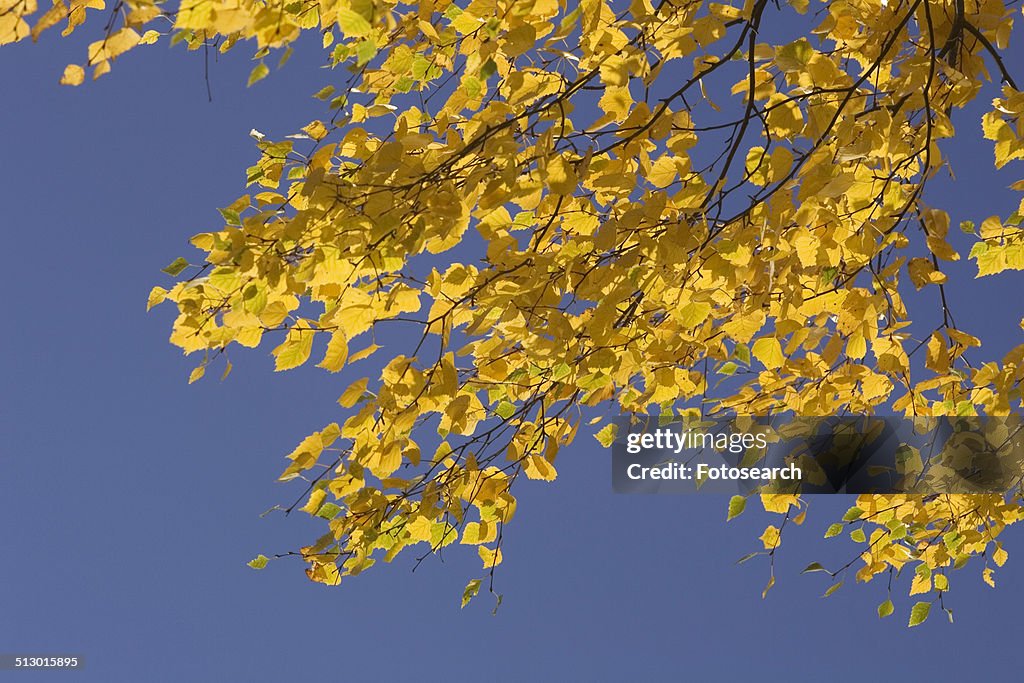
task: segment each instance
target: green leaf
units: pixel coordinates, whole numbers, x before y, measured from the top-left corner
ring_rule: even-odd
[[[293,48],[289,45],[284,51],[278,61],[277,68],[279,69],[286,65],[290,59],[293,53]]]
[[[610,447],[614,441],[617,433],[617,425],[614,423],[610,423],[596,433],[595,438],[606,448]]]
[[[554,367],[552,374],[550,378],[553,381],[558,381],[570,375],[571,371],[570,367],[565,363],[563,362]]]
[[[461,603],[461,607],[464,608],[472,599],[478,595],[481,583],[481,579],[472,579],[466,586],[463,593]]]
[[[844,582],[840,581],[836,583],[829,587],[822,596],[823,598],[831,596],[835,592],[840,588],[841,588]]]
[[[266,77],[269,73],[269,69],[264,63],[260,62],[257,66],[252,69],[248,78],[247,87],[251,86]]]
[[[732,355],[736,358],[742,361],[745,365],[750,365],[751,359],[750,351],[748,346],[744,344],[737,344],[734,349]]]
[[[486,80],[497,71],[497,66],[493,59],[489,59],[480,67],[480,77],[482,80]]]
[[[744,563],[753,558],[764,553],[759,551],[757,552],[753,552],[743,556],[737,560],[736,564],[740,564]]]
[[[905,538],[907,534],[907,529],[905,524],[898,520],[892,520],[886,525],[889,529],[892,540],[899,540]]]
[[[821,564],[817,562],[813,562],[810,564],[801,571],[801,574],[805,573],[820,572],[824,572],[828,573],[828,570],[821,565]]]
[[[923,602],[918,602],[912,607],[908,624],[908,627],[913,627],[921,624],[927,619],[930,613],[931,603],[921,601]]]
[[[265,568],[269,560],[265,555],[259,554],[253,559],[248,562],[247,565],[252,568],[258,570]]]
[[[479,98],[483,90],[482,81],[474,76],[468,76],[464,79],[463,83],[466,93],[471,99]]]
[[[851,532],[850,535],[851,540],[857,543],[866,543],[866,536],[864,530],[859,528]]]
[[[333,519],[341,512],[341,508],[333,503],[327,502],[322,504],[316,514],[316,516],[329,520]]]
[[[240,226],[241,222],[240,216],[238,212],[230,209],[218,209],[219,212],[227,225]]]
[[[502,604],[503,600],[503,594],[496,594],[496,602],[495,606],[491,611],[492,616],[496,616],[499,608]]]
[[[182,257],[178,257],[161,271],[173,277],[179,274],[190,265],[187,260]]]
[[[515,405],[506,400],[502,400],[495,409],[496,414],[503,419],[509,419],[515,412]]]
[[[834,523],[829,527],[824,536],[824,538],[829,538],[834,537],[842,533],[844,526],[842,523]]]
[[[347,7],[342,6],[337,9],[337,23],[347,37],[363,37],[369,34],[372,30],[372,26],[366,18],[357,12]]]
[[[842,521],[854,521],[860,519],[863,514],[863,510],[857,507],[851,507],[845,514]]]
[[[878,606],[877,611],[879,618],[884,618],[893,614],[894,610],[894,606],[891,600],[889,598]]]
[[[734,362],[729,361],[723,364],[718,370],[719,374],[725,375],[729,376],[735,373],[739,366]]]
[[[727,521],[732,519],[740,515],[744,511],[746,503],[746,498],[739,495],[731,496],[728,507]]]
[[[378,48],[376,42],[370,38],[362,41],[357,45],[356,49],[357,65],[361,66],[369,62],[377,53]]]

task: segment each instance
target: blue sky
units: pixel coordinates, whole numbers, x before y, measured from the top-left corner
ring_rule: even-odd
[[[318,527],[302,517],[258,516],[298,492],[276,482],[286,454],[303,435],[338,417],[334,401],[348,382],[309,369],[275,375],[265,350],[236,355],[230,380],[185,385],[192,362],[166,343],[172,310],[143,311],[149,288],[168,281],[158,270],[185,250],[189,235],[219,226],[216,209],[243,193],[244,169],[256,159],[249,128],[284,136],[322,113],[309,95],[328,81],[313,55],[300,52],[284,71],[247,90],[243,85],[250,65],[241,51],[212,66],[214,103],[207,103],[201,53],[141,47],[100,81],[73,90],[56,85],[64,65],[81,57],[83,44],[61,44],[51,35],[39,44],[5,47],[0,55],[0,127],[5,133],[0,173],[6,260],[0,274],[5,294],[0,499],[0,652],[83,653],[89,664],[79,673],[41,673],[35,679],[95,681],[278,681],[313,675],[349,680],[556,679],[620,680],[628,678],[738,680],[749,676],[844,680],[1005,676],[1018,669],[1019,609],[1024,577],[1017,555],[1022,533],[1008,533],[1011,562],[997,573],[998,590],[985,587],[976,563],[953,575],[953,627],[938,612],[920,629],[905,629],[909,598],[897,597],[897,617],[879,622],[874,606],[885,598],[885,585],[851,586],[823,601],[827,580],[820,574],[798,576],[799,569],[815,559],[829,566],[846,561],[852,548],[842,540],[821,541],[822,532],[851,502],[841,497],[815,498],[808,523],[784,540],[774,591],[760,600],[769,571],[763,562],[734,563],[755,546],[768,517],[752,510],[726,526],[724,497],[615,496],[610,492],[609,455],[587,436],[560,456],[556,485],[528,484],[505,540],[505,563],[496,584],[506,601],[495,618],[486,594],[462,611],[457,600],[467,579],[480,574],[475,552],[453,552],[412,572],[407,558],[331,589],[306,582],[300,563],[276,562],[260,573],[244,566],[256,554],[287,550],[312,537]],[[1010,213],[1016,204],[1001,188],[1019,177],[991,176],[991,152],[975,122],[962,118],[965,136],[955,151],[961,183],[946,192],[966,218]],[[1008,348],[1021,310],[1017,280],[972,283],[959,300],[966,328],[989,333],[993,350]]]

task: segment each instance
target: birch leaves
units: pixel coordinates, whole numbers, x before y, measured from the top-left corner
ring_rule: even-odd
[[[285,478],[306,477],[311,488],[305,509],[328,525],[324,535],[302,550],[312,579],[333,584],[411,546],[436,551],[456,541],[477,546],[490,570],[500,559],[502,531],[515,512],[514,482],[557,478],[556,457],[598,405],[624,412],[700,408],[750,414],[896,411],[922,415],[1003,413],[1020,408],[1024,346],[978,363],[979,337],[957,327],[944,297],[965,239],[926,183],[944,168],[943,143],[958,129],[980,126],[993,147],[995,167],[1009,171],[1024,155],[1024,98],[1002,57],[1018,10],[995,1],[970,4],[925,0],[794,3],[608,2],[541,0],[272,2],[184,1],[177,7],[146,1],[63,3],[37,17],[34,2],[0,0],[0,44],[65,21],[68,33],[97,11],[111,13],[105,34],[62,79],[75,85],[138,46],[157,39],[222,50],[251,43],[258,61],[253,82],[269,73],[264,60],[307,34],[321,45],[332,71],[317,97],[326,111],[282,141],[258,136],[259,160],[245,172],[250,191],[221,212],[225,222],[192,239],[205,260],[170,288],[153,290],[150,306],[168,300],[179,309],[171,342],[210,361],[237,345],[271,349],[278,371],[313,363],[328,372],[357,371],[372,353],[380,368],[341,392],[339,422],[293,453]],[[980,276],[1020,276],[1023,208],[964,226]],[[378,347],[377,329],[399,325],[408,348]],[[978,98],[996,100],[980,124],[960,111]],[[804,25],[805,37],[781,37]]]

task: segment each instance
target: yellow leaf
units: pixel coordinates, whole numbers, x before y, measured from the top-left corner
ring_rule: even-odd
[[[857,360],[863,359],[867,351],[867,345],[864,337],[860,332],[855,332],[848,338],[846,349],[846,354],[849,358]]]
[[[365,393],[368,385],[368,378],[363,378],[353,383],[346,389],[338,400],[339,404],[346,408],[352,408]]]
[[[946,240],[944,237],[933,236],[929,236],[926,240],[928,248],[934,255],[940,259],[950,261],[956,261],[960,259],[959,255]]]
[[[382,480],[392,475],[401,465],[402,460],[401,447],[396,441],[376,446],[365,462],[367,468],[376,476]]]
[[[60,83],[64,85],[69,85],[76,86],[82,84],[84,81],[85,74],[84,70],[81,66],[73,64],[69,64],[65,69],[61,79]]]
[[[918,572],[915,575],[911,585],[909,595],[915,595],[929,592],[932,588],[931,572]]]
[[[818,251],[821,241],[813,234],[807,230],[801,230],[790,240],[797,253],[798,258],[805,267],[812,267],[817,264]]]
[[[628,87],[623,86],[605,87],[605,91],[599,102],[601,109],[606,112],[611,119],[615,121],[620,121],[626,118],[633,103]]]
[[[425,541],[429,541],[431,537],[433,523],[428,517],[421,515],[411,520],[405,525],[405,531],[409,533],[410,540],[416,542]]]
[[[63,0],[54,0],[53,4],[47,12],[37,20],[31,31],[33,41],[37,40],[43,31],[55,25],[68,16],[68,9]],[[0,36],[0,45],[5,42]]]
[[[761,540],[765,549],[770,551],[773,550],[779,546],[781,538],[780,530],[774,526],[768,526],[760,537]]]
[[[288,331],[285,341],[271,351],[275,359],[275,371],[283,371],[300,366],[309,358],[315,333],[313,329],[300,329],[293,328]],[[296,324],[302,324],[306,322],[301,320]]]
[[[328,344],[324,358],[318,366],[331,372],[339,372],[344,366],[347,358],[348,350],[347,339],[343,331],[335,331],[332,335]]]
[[[933,332],[927,344],[926,355],[926,367],[938,373],[942,374],[948,372],[950,365],[950,357],[949,350],[942,335],[937,331]]]
[[[332,586],[340,584],[341,580],[339,569],[333,562],[329,563],[322,563],[317,561],[313,561],[310,568],[306,569],[306,574],[312,581]]]
[[[761,494],[761,501],[765,511],[780,514],[784,514],[789,511],[790,507],[795,506],[799,507],[799,497],[791,494]]]
[[[920,257],[911,259],[908,264],[908,271],[912,281],[916,289],[920,289],[928,284],[944,284],[947,280],[947,276],[936,269],[930,259]]]
[[[986,584],[993,588],[996,586],[994,578],[994,570],[990,568],[985,568],[983,571],[983,579]]]
[[[308,500],[301,510],[311,515],[315,515],[320,508],[326,497],[326,491],[322,489],[318,489],[311,492]]]
[[[656,188],[664,188],[672,184],[676,179],[678,172],[675,161],[671,156],[665,155],[657,159],[652,166],[647,178]]]
[[[328,130],[326,126],[322,121],[315,120],[302,129],[305,133],[315,140],[319,141],[328,135]]]
[[[568,195],[574,192],[578,183],[575,171],[572,165],[561,156],[557,156],[550,161],[547,167],[547,184],[552,193],[559,195]]]
[[[511,30],[505,35],[502,45],[503,52],[509,56],[514,57],[524,53],[532,47],[536,41],[537,35],[536,29],[530,24],[526,23]]]
[[[466,524],[460,541],[461,544],[473,545],[477,545],[491,542],[495,540],[497,535],[497,528],[495,523],[482,522],[470,522]]]
[[[765,158],[765,148],[756,146],[749,149],[746,156],[745,167],[749,182],[759,186],[765,186],[769,181],[766,172],[770,163],[769,159]],[[744,81],[743,86],[747,87]]]
[[[125,27],[102,40],[94,42],[88,46],[88,64],[93,65],[115,58],[137,45],[141,39],[138,33],[132,29]]]
[[[775,337],[764,337],[755,341],[751,350],[754,356],[765,365],[768,369],[777,369],[783,365],[784,359],[780,343]]]
[[[351,364],[368,357],[381,348],[378,344],[372,344],[367,347],[354,354],[350,357],[348,362]]]
[[[438,42],[441,40],[440,36],[432,24],[426,21],[418,21],[418,26],[423,33],[434,42]]]
[[[483,545],[477,547],[478,553],[483,563],[483,568],[488,569],[500,565],[503,559],[501,549],[492,549]]]
[[[92,79],[95,80],[104,75],[110,71],[110,60],[104,60],[95,65],[93,70]]]
[[[147,311],[164,301],[169,291],[161,287],[157,286],[152,288],[147,301]]]
[[[542,456],[534,455],[530,455],[525,458],[523,464],[525,472],[528,478],[548,481],[552,481],[557,477],[557,473],[553,465]]]
[[[687,328],[695,328],[701,325],[707,320],[712,308],[710,304],[703,302],[691,302],[683,307],[679,313],[679,321],[681,325]]]
[[[251,86],[266,77],[269,73],[269,69],[265,64],[261,62],[254,67],[250,73],[247,82],[247,86]]]

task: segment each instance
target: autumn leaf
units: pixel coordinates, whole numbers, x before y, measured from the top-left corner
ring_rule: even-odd
[[[336,422],[308,436],[287,459],[281,481],[307,486],[306,507],[321,529],[300,553],[311,580],[332,586],[429,541],[431,553],[462,539],[492,569],[500,562],[496,530],[512,533],[520,490],[554,481],[573,443],[615,448],[618,415],[848,415],[903,414],[923,418],[1019,413],[1024,350],[992,342],[982,324],[1019,326],[1019,309],[1007,304],[1009,321],[989,321],[955,310],[952,294],[975,276],[1011,280],[1024,270],[1024,202],[1019,198],[1001,214],[979,213],[961,179],[978,171],[950,153],[950,138],[976,127],[993,173],[1024,161],[1024,103],[1007,49],[1021,29],[1013,3],[990,3],[963,16],[961,40],[950,32],[947,4],[828,3],[812,30],[785,12],[811,13],[807,1],[694,7],[679,3],[534,3],[508,12],[485,4],[328,2],[186,3],[166,13],[146,4],[103,13],[101,1],[76,4],[16,2],[0,14],[0,44],[37,39],[57,25],[81,55],[53,77],[70,86],[103,76],[155,41],[203,53],[251,49],[250,87],[280,69],[308,68],[287,58],[297,49],[320,52],[325,69],[307,113],[283,99],[281,130],[257,131],[257,109],[237,129],[251,132],[252,161],[238,173],[247,190],[191,236],[196,255],[176,258],[163,270],[175,282],[150,290],[146,305],[175,311],[169,342],[190,356],[193,383],[218,356],[271,348],[276,372],[304,366],[318,345],[318,371],[337,374],[360,360],[366,376],[340,390]],[[856,554],[849,570],[861,584],[898,574],[892,589],[930,596],[949,590],[946,568],[983,556],[998,568],[1009,560],[994,532],[1023,519],[1021,500],[997,493],[969,499],[940,491],[937,498],[862,495],[841,519],[822,519],[824,535]],[[760,499],[769,524],[753,556],[774,561],[784,527],[807,519],[805,500],[788,493]],[[895,476],[924,480],[922,454],[904,449]],[[1010,195],[1024,192],[1018,173],[997,179]],[[931,602],[913,606],[909,625],[924,623]],[[728,520],[744,512],[746,495],[727,501]],[[463,593],[463,605],[480,592],[476,579]],[[994,569],[984,566],[981,581],[994,585]],[[974,266],[957,264],[963,246]]]

